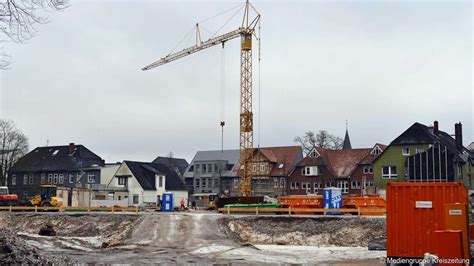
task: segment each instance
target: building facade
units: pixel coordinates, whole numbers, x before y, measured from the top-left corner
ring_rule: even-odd
[[[345,149],[337,150],[326,149],[317,147],[306,157],[299,162],[289,176],[289,195],[307,195],[322,194],[323,189],[329,187],[336,187],[341,188],[343,194],[357,194],[361,195],[372,194],[375,192],[373,175],[373,162],[376,157],[381,154],[386,145],[376,144],[374,147],[365,149],[353,149],[347,146]]]
[[[279,196],[288,194],[288,177],[295,166],[302,158],[302,151],[301,146],[282,146],[280,147],[266,147],[254,148],[252,160],[250,164],[252,175],[251,189],[253,196]],[[238,164],[237,173],[233,179],[231,194],[234,195],[239,195],[240,173],[244,168]]]
[[[11,168],[9,174],[8,186],[11,192],[18,195],[20,199],[25,200],[39,194],[41,185],[52,184],[61,187],[88,188],[96,184],[100,184],[101,176],[101,168],[105,164],[103,159],[82,145],[77,145],[70,143],[69,145],[61,146],[38,147],[33,150],[18,160]]]
[[[419,123],[415,123],[394,140],[390,144],[381,155],[375,160],[374,167],[374,175],[377,193],[384,195],[386,183],[391,182],[463,182],[468,188],[472,189],[473,177],[473,158],[469,151],[462,144],[462,126],[460,122],[455,125],[455,138],[443,131],[439,130],[438,122],[435,120],[433,126],[427,126]]]
[[[220,151],[198,151],[183,175],[186,184],[189,189],[191,194],[198,194],[209,193],[223,195],[231,195],[233,177],[236,177],[236,170],[240,156],[240,150],[222,150]]]
[[[164,193],[171,193],[174,197],[174,206],[179,208],[179,203],[183,198],[187,204],[188,198],[188,190],[183,181],[173,168],[165,164],[143,162],[129,161],[124,161],[120,166],[111,180],[107,185],[107,190],[104,191],[107,195],[106,199],[120,201],[127,199],[127,205],[139,206],[146,205],[156,206],[160,204]]]

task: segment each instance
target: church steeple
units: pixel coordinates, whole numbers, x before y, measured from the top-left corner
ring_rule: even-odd
[[[342,149],[352,149],[352,148],[349,136],[348,129],[348,124],[346,119],[346,128],[345,137],[343,142],[343,146]]]

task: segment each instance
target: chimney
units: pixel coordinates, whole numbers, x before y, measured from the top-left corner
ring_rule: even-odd
[[[439,126],[438,121],[435,120],[433,126],[433,131],[434,135],[438,135],[439,131]]]
[[[463,146],[463,142],[462,137],[463,139],[462,132],[462,126],[461,122],[455,124],[455,138],[456,148],[459,150],[461,150]]]
[[[69,155],[73,155],[71,154],[74,153],[75,145],[74,143],[69,143],[69,148],[68,152],[69,150]]]

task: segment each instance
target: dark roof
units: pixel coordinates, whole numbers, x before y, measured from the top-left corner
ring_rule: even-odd
[[[342,149],[352,149],[352,148],[349,136],[348,130],[346,129],[345,137],[343,142],[343,146]]]
[[[14,164],[10,171],[17,172],[28,171],[26,172],[45,171],[74,170],[77,170],[94,167],[103,166],[104,162],[101,157],[100,157],[82,145],[74,145],[72,146],[67,145],[63,146],[56,146],[38,147],[21,158]],[[71,147],[71,153],[69,152]]]
[[[178,170],[178,171],[181,177],[182,176],[186,170],[189,164],[188,163],[184,158],[179,158],[163,157],[159,156],[154,160],[153,159],[152,163],[166,164],[167,165],[174,169]]]
[[[442,145],[447,147],[450,152],[454,154],[454,159],[465,162],[469,157],[469,150],[464,147],[458,149],[456,146],[456,142],[454,138],[446,132],[439,130],[437,134],[435,134],[432,127],[429,127],[420,123],[416,122],[398,137],[393,141],[392,141],[390,145],[403,145],[426,144],[433,144],[438,143]]]
[[[124,161],[127,165],[132,173],[139,183],[144,190],[156,190],[156,181],[155,175],[165,175],[165,191],[188,191],[187,187],[179,176],[170,166],[166,164],[154,163],[141,162],[131,161]]]

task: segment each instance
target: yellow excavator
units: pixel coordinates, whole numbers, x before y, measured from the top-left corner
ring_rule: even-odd
[[[40,194],[35,196],[31,199],[30,200],[30,204],[34,206],[44,206],[61,207],[63,203],[62,199],[58,197],[56,197],[56,186],[52,185],[41,185],[40,190]]]

